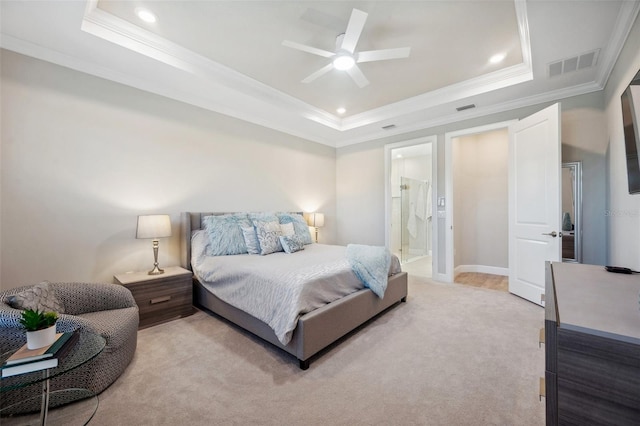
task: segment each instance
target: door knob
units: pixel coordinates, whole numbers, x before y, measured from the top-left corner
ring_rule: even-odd
[[[553,231],[549,233],[542,233],[542,235],[549,235],[555,238],[556,237],[559,235],[554,231]]]

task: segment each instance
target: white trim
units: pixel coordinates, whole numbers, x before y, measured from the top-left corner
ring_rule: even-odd
[[[397,127],[392,130],[383,130],[379,128],[374,128],[372,132],[356,137],[343,139],[335,142],[335,147],[339,148],[366,142],[382,138],[428,129],[439,126],[508,111],[549,102],[556,102],[560,99],[577,96],[601,90],[603,88],[594,82],[591,82],[565,88],[508,101],[484,107],[478,107],[462,112],[457,112],[447,115],[442,115],[432,119],[424,120],[413,120],[414,116],[400,118],[397,122]],[[402,120],[411,120],[406,124],[402,123]]]
[[[453,282],[454,278],[454,254],[455,250],[454,243],[453,214],[454,210],[453,193],[453,139],[458,137],[471,135],[501,129],[508,129],[509,125],[519,120],[509,120],[445,133],[445,159],[444,163],[445,171],[445,212],[446,216],[445,223],[445,231],[447,229],[445,247],[446,264],[443,282]]]
[[[158,61],[168,67],[183,71],[187,77],[198,76],[212,86],[197,93],[180,85],[184,76],[161,68],[162,73],[181,77],[174,79],[146,79],[126,71],[119,71],[86,59],[69,55],[61,48],[57,50],[2,34],[0,47],[134,87],[312,141],[337,148],[427,129],[442,125],[547,102],[556,102],[560,99],[602,90],[640,10],[640,1],[623,1],[609,43],[603,49],[596,65],[598,69],[594,81],[570,87],[532,95],[484,107],[479,101],[476,108],[462,112],[449,112],[441,107],[456,101],[476,102],[475,95],[532,79],[532,61],[526,0],[514,0],[516,16],[523,59],[520,64],[352,116],[343,118],[280,91],[115,16],[97,7],[99,0],[85,0],[81,27],[83,31]],[[393,130],[384,130],[380,127],[389,124],[396,124]]]
[[[300,116],[338,131],[342,132],[429,108],[438,105],[522,83],[533,79],[528,24],[525,6],[517,4],[523,0],[516,0],[516,15],[523,58],[523,63],[490,73],[359,114],[354,115],[343,119],[260,82],[219,63],[194,52],[142,28],[126,21],[99,8],[95,0],[88,0],[81,27],[84,31],[138,53],[198,76],[219,80],[226,86],[245,94],[249,94],[295,112],[302,112]]]
[[[390,244],[392,211],[391,168],[392,164],[391,153],[393,149],[401,148],[410,146],[426,144],[430,143],[432,150],[432,171],[431,175],[432,195],[432,206],[436,206],[435,202],[437,190],[437,135],[431,135],[414,139],[385,145],[384,148],[385,174],[385,246],[391,250]],[[432,267],[437,264],[437,220],[432,220],[432,238],[431,245],[433,254],[432,257]]]
[[[600,87],[604,88],[608,80],[620,53],[627,39],[629,33],[637,16],[640,11],[640,2],[636,1],[623,1],[616,19],[616,24],[613,32],[608,44],[598,59],[603,66],[598,67],[598,72],[595,80]]]
[[[509,268],[491,266],[483,265],[460,265],[454,268],[454,277],[461,273],[473,272],[474,273],[483,273],[504,276],[509,276]]]

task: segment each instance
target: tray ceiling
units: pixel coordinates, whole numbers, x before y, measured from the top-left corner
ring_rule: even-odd
[[[639,1],[577,1],[333,1],[124,1],[104,0],[52,2],[4,0],[0,5],[2,14],[2,47],[308,139],[337,147],[450,122],[602,89],[639,10]],[[358,51],[411,46],[409,58],[358,64],[371,83],[360,89],[346,73],[334,69],[311,83],[301,83],[302,79],[331,62],[327,59],[281,45],[284,39],[334,52],[337,35],[345,31],[353,7],[369,14],[357,46]],[[140,7],[155,13],[155,23],[142,22],[135,13]],[[501,63],[491,64],[488,58],[499,53],[506,55]],[[574,57],[580,59],[574,71],[568,71]],[[476,107],[459,112],[455,108],[472,104]],[[568,70],[558,73],[558,61]],[[335,110],[341,106],[347,110],[342,115]],[[554,73],[549,74],[549,65],[555,63]]]

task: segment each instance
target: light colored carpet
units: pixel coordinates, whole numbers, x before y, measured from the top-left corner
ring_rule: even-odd
[[[538,396],[539,377],[544,374],[544,348],[538,348],[538,336],[544,320],[543,309],[508,293],[453,284],[436,284],[427,279],[410,276],[408,302],[397,306],[313,360],[308,371],[299,370],[296,359],[202,311],[190,317],[140,331],[136,358],[118,381],[100,395],[100,405],[91,425],[392,425],[544,425],[544,399],[540,402]]]

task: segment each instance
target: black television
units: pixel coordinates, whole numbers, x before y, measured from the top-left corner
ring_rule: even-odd
[[[634,194],[640,193],[640,159],[639,155],[640,149],[640,72],[639,70],[621,96],[623,122],[628,181],[629,193]]]

